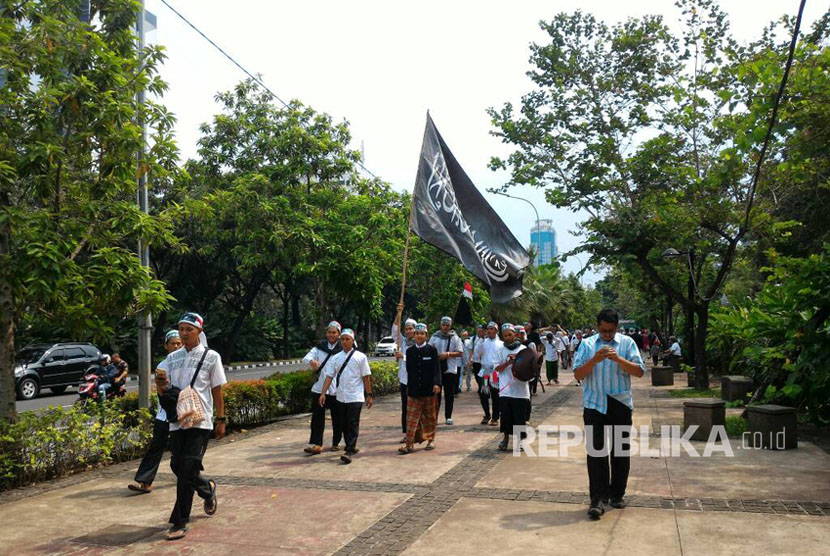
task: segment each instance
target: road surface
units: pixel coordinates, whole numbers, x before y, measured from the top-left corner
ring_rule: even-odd
[[[47,389],[43,390],[38,398],[26,401],[20,400],[16,401],[16,408],[18,412],[37,410],[52,406],[69,407],[78,399],[77,388],[71,387],[61,394],[55,394]],[[277,372],[284,373],[308,368],[302,363],[286,365],[274,365],[256,368],[227,371],[228,381],[257,379],[266,377]],[[138,380],[132,380],[127,383],[127,392],[138,390]],[[369,361],[394,360],[388,357],[369,357]]]

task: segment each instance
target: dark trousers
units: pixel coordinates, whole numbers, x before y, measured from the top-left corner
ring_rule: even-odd
[[[505,397],[501,397],[499,401],[501,412],[500,431],[504,434],[513,435],[513,426],[525,426],[530,408],[530,401],[522,398]],[[521,433],[521,439],[526,438],[526,434],[523,430]]]
[[[149,485],[153,483],[165,450],[168,446],[169,428],[169,422],[154,419],[153,426],[153,436],[147,451],[142,460],[136,473],[134,480],[139,483],[143,483]]]
[[[436,414],[440,414],[441,401],[442,397],[442,393],[444,393],[446,398],[445,411],[445,419],[451,419],[454,405],[454,398],[456,393],[458,377],[456,374],[448,373],[442,373],[442,391],[437,394],[437,403]]]
[[[489,396],[483,394],[481,390],[484,382],[483,378],[478,376],[478,372],[480,371],[481,365],[480,363],[473,363],[474,378],[475,378],[479,395],[480,402],[484,412],[484,416],[488,421],[491,417],[491,414],[489,405],[490,403]]]
[[[600,500],[605,501],[624,497],[630,469],[630,457],[617,455],[617,451],[623,447],[613,445],[614,428],[620,426],[632,426],[632,411],[628,406],[609,396],[607,400],[607,411],[605,415],[593,409],[585,408],[583,412],[584,424],[593,426],[591,437],[586,433],[586,442],[593,440],[593,447],[598,450],[602,450],[606,445],[605,432],[605,426],[611,427],[611,444],[608,455],[603,456],[587,456],[587,463],[591,504],[596,505]],[[629,432],[623,432],[623,444],[630,449]]]
[[[669,363],[669,364],[672,368],[674,373],[680,372],[680,357],[676,355],[672,354],[670,354],[668,359]]]
[[[342,426],[340,418],[336,408],[337,403],[336,396],[326,394],[325,407],[320,407],[319,402],[319,394],[312,392],[312,408],[311,431],[309,443],[316,446],[322,446],[325,427],[326,410],[328,409],[331,417],[333,433],[332,446],[338,446],[342,437]]]
[[[363,402],[358,402],[344,403],[338,402],[337,407],[340,414],[340,420],[343,425],[343,434],[345,442],[345,452],[354,452],[356,447],[359,433],[359,424],[361,411],[363,406]]]
[[[652,358],[653,366],[657,366],[658,364],[659,358],[659,354],[655,354],[651,356]]]
[[[401,420],[402,424],[402,430],[405,435],[406,432],[407,410],[407,397],[408,399],[407,390],[407,385],[403,384],[399,384],[401,400],[402,416]]]
[[[202,462],[207,446],[208,440],[212,431],[198,428],[172,431],[170,435],[171,461],[170,466],[177,478],[177,495],[175,504],[169,519],[170,524],[183,524],[189,521],[194,492],[204,499],[208,499],[211,494],[210,482],[200,472],[204,470]]]
[[[490,386],[490,395],[492,406],[492,419],[499,420],[501,410],[500,405],[499,392],[499,388],[496,386]]]

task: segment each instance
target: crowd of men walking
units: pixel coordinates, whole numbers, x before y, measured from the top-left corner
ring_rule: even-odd
[[[605,428],[630,426],[633,407],[630,378],[642,376],[645,369],[641,352],[672,357],[680,357],[680,349],[674,336],[668,339],[669,349],[661,352],[659,348],[664,343],[659,334],[618,331],[619,317],[614,310],[604,309],[597,317],[596,327],[570,332],[559,325],[537,329],[529,321],[521,325],[491,322],[476,325],[474,334],[454,332],[451,317],[441,317],[439,328],[430,335],[427,324],[403,318],[401,304],[391,332],[396,341],[401,408],[401,455],[411,454],[423,442],[425,452],[436,449],[436,429],[443,402],[445,425],[453,426],[454,399],[465,385],[469,392],[474,381],[483,414],[480,425],[498,427],[503,436],[497,449],[508,451],[511,437],[518,433],[520,441],[532,413],[532,398],[540,387],[559,384],[559,369],[571,369],[583,392],[583,419],[595,450],[604,450],[606,442]],[[204,512],[212,516],[218,508],[217,483],[203,475],[203,460],[211,433],[219,440],[226,433],[222,386],[227,382],[220,354],[208,348],[201,315],[187,312],[165,338],[166,357],[156,368],[155,379],[160,405],[154,421],[153,439],[129,489],[141,493],[150,493],[165,448],[170,445],[171,467],[177,478],[177,497],[169,519],[168,540],[182,539],[187,533],[194,493],[204,500]],[[331,421],[330,451],[343,451],[339,460],[348,465],[360,450],[358,444],[362,407],[373,407],[371,371],[366,355],[357,349],[354,331],[333,320],[326,328],[326,336],[302,359],[316,375],[310,394],[312,405],[309,444],[303,451],[312,456],[323,453],[327,411]],[[612,442],[604,456],[587,455],[590,492],[589,516],[599,520],[608,505],[622,509],[630,462]],[[526,349],[545,354],[545,379],[537,366],[531,376],[514,372],[515,365]],[[513,449],[522,452],[521,441]]]

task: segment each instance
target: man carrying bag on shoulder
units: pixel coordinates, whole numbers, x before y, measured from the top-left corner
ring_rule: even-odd
[[[213,515],[217,510],[216,483],[200,475],[203,468],[202,462],[210,435],[214,427],[214,405],[216,409],[216,422],[215,439],[221,439],[225,433],[225,422],[222,386],[227,382],[220,355],[201,344],[203,324],[203,318],[195,313],[185,313],[177,326],[184,347],[169,354],[166,360],[167,375],[157,376],[156,385],[166,410],[175,397],[175,411],[167,411],[170,429],[171,468],[177,477],[176,501],[169,520],[171,526],[166,535],[168,540],[182,539],[187,533],[194,492],[204,499],[205,514]]]

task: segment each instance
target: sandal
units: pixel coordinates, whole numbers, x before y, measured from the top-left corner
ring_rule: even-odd
[[[214,515],[218,507],[218,502],[216,494],[216,484],[214,480],[209,480],[209,484],[211,485],[211,494],[209,498],[204,501],[204,510],[207,515]]]
[[[507,451],[508,449],[508,443],[504,441],[503,440],[500,444],[499,442],[498,449],[501,451]]]
[[[146,493],[150,493],[152,489],[152,485],[140,482],[136,483],[127,485],[129,490],[143,494]]]
[[[352,460],[351,459],[350,455],[349,455],[345,453],[344,454],[340,456],[340,460],[345,464],[350,464]]]
[[[415,450],[411,447],[407,446],[405,447],[399,447],[398,449],[398,453],[403,455],[408,454],[413,452]]]
[[[188,528],[186,524],[180,525],[174,525],[166,532],[165,537],[167,541],[178,540],[183,538],[187,535]]]
[[[482,425],[486,425],[488,424],[490,419],[489,418],[485,418],[479,423]]]
[[[434,445],[433,441],[428,441],[427,446],[423,449],[426,451],[430,451],[435,449],[435,445]]]

